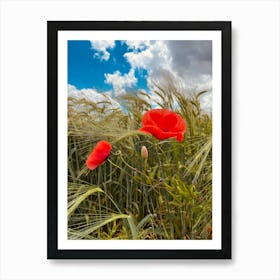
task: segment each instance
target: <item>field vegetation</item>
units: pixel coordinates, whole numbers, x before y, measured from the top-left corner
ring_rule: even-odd
[[[154,240],[169,239],[212,239],[212,116],[201,109],[200,98],[206,92],[194,92],[191,96],[187,96],[171,82],[164,86],[156,83],[153,93],[158,107],[168,109],[181,115],[188,126],[183,141],[179,142],[174,138],[159,140],[151,135],[139,131],[143,114],[151,109],[151,96],[144,92],[131,92],[119,97],[120,108],[111,105],[110,99],[100,102],[93,102],[86,98],[75,99],[69,96],[68,103],[68,239],[150,239]],[[105,140],[112,144],[111,154],[104,163],[93,170],[88,169],[85,162],[99,140]],[[147,149],[148,157],[141,156],[141,150],[144,145]]]

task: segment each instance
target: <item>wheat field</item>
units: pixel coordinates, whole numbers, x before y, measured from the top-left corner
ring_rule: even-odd
[[[159,140],[151,135],[139,131],[143,114],[151,109],[150,95],[143,92],[129,92],[119,98],[120,108],[113,107],[110,101],[94,102],[84,98],[68,98],[68,239],[100,239],[104,240],[121,239],[171,240],[176,239],[195,240],[212,238],[212,115],[201,110],[200,97],[206,92],[196,92],[187,96],[172,83],[163,86],[156,84],[152,95],[156,97],[158,107],[168,109],[181,115],[186,123],[187,128],[183,141],[179,142],[174,138]],[[110,155],[103,164],[93,170],[89,170],[85,163],[96,143],[101,140],[106,140],[112,144],[112,150]],[[149,153],[145,159],[141,155],[141,150],[144,145]]]

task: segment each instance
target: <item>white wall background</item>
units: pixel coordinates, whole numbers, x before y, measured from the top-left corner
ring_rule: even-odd
[[[34,1],[16,1],[0,0],[1,81],[0,118],[1,137],[0,214],[0,279],[27,279],[31,280],[48,279],[162,279],[280,279],[280,264],[279,171],[279,93],[279,64],[280,5],[279,1],[146,1]],[[233,148],[232,152],[233,156],[233,260],[184,260],[126,261],[68,260],[54,261],[46,260],[46,136],[46,45],[46,20],[231,20],[233,27]]]

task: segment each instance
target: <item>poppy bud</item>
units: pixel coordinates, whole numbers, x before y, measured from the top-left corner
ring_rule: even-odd
[[[148,157],[148,151],[146,147],[147,146],[142,146],[141,151],[141,155],[143,159],[147,159]]]

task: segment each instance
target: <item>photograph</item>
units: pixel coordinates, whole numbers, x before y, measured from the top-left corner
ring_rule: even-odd
[[[222,138],[230,136],[230,130],[223,132],[222,123],[230,125],[222,111],[222,95],[230,101],[230,78],[225,86],[222,82],[230,75],[230,65],[223,68],[225,58],[222,54],[223,43],[222,28],[230,30],[230,23],[178,22],[171,24],[159,22],[77,22],[49,22],[49,62],[54,67],[49,67],[49,107],[56,103],[57,115],[53,117],[58,127],[58,135],[52,135],[53,126],[49,132],[59,152],[49,156],[57,159],[58,165],[51,167],[55,176],[56,187],[50,186],[48,202],[58,201],[57,208],[50,210],[55,219],[49,219],[49,239],[54,240],[49,246],[66,254],[80,250],[91,258],[98,249],[106,255],[106,250],[131,250],[142,250],[143,256],[153,250],[156,258],[158,250],[181,251],[187,257],[201,258],[205,249],[206,255],[221,258],[225,255],[223,246],[229,246],[230,234],[230,203],[224,204],[230,197],[230,176],[222,193],[222,167],[230,173],[230,161],[222,163],[222,154],[230,152],[230,142],[223,143]],[[52,87],[57,93],[55,102]],[[229,50],[227,54],[230,62]]]
[[[150,240],[175,239],[212,239],[212,87],[212,41],[148,41],[100,41],[72,41],[68,42],[68,239],[146,239]]]

